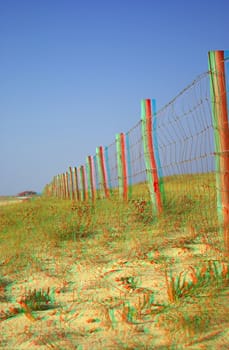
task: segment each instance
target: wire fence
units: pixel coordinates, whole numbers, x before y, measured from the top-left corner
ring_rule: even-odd
[[[221,125],[218,119],[222,108],[222,98],[219,99],[219,88],[225,92],[228,99],[228,76],[223,72],[224,86],[220,83],[222,73],[217,65],[217,52],[212,52],[215,56],[208,58],[213,68],[198,77],[178,95],[161,109],[157,112],[155,100],[142,100],[142,111],[141,120],[127,132],[116,135],[115,141],[106,147],[98,147],[94,156],[87,159],[87,164],[76,168],[69,168],[68,172],[55,176],[50,184],[46,186],[46,193],[62,198],[71,198],[77,200],[95,200],[99,198],[114,198],[118,197],[124,200],[144,200],[151,203],[153,210],[153,215],[158,215],[162,212],[173,213],[179,216],[180,222],[195,226],[200,230],[202,226],[207,224],[210,229],[215,230],[219,220],[222,225],[226,223],[225,207],[229,213],[229,200],[225,199],[224,192],[229,199],[228,191],[229,187],[225,188],[223,177],[227,176],[227,169],[221,164],[225,164],[217,154],[225,152],[221,144],[220,137],[221,129],[226,130],[229,141],[228,124]],[[224,51],[224,69],[228,69],[228,59]]]

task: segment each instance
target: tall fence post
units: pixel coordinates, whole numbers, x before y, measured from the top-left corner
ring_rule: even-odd
[[[78,169],[79,186],[79,192],[80,196],[79,197],[80,201],[83,201],[83,181],[82,176],[81,165]]]
[[[70,199],[70,195],[69,180],[69,175],[68,170],[66,173],[65,171],[65,175],[66,187],[66,198],[69,199]]]
[[[91,199],[92,197],[92,192],[91,179],[90,175],[89,160],[88,161],[89,155],[87,158],[86,156],[85,170],[86,168],[87,182],[88,194],[88,198]]]
[[[105,166],[106,164],[107,174],[108,187],[109,189],[110,195],[113,195],[113,193],[111,179],[111,174],[109,162],[109,158],[108,147],[106,146],[104,150]]]
[[[151,100],[152,112],[151,110],[152,116],[152,125],[153,141],[155,157],[155,160],[157,165],[157,169],[159,185],[159,190],[161,195],[162,203],[165,203],[166,198],[165,193],[164,187],[163,176],[160,158],[159,151],[157,135],[157,117],[156,100],[154,99]]]
[[[58,177],[59,177],[60,187],[60,199],[63,199],[63,187],[62,174],[59,174]]]
[[[132,179],[131,162],[130,144],[129,139],[129,133],[126,133],[126,151],[127,167],[128,179],[127,177],[128,189],[128,198],[130,199],[132,196]]]
[[[63,187],[62,174],[60,174],[58,175],[60,186],[59,198],[62,199],[63,199]]]
[[[153,205],[153,213],[156,215],[160,214],[162,211],[161,195],[160,193],[159,182],[156,163],[153,146],[152,131],[152,121],[151,100],[147,99],[141,101],[141,115],[142,129],[142,133],[144,152],[146,171],[149,188],[151,200]]]
[[[228,254],[229,252],[229,137],[228,114],[228,106],[226,85],[225,62],[225,51],[210,51],[208,54],[208,61],[210,73],[210,85],[212,104],[212,115],[214,131],[215,149],[216,178],[217,200],[217,207],[219,222],[224,231],[225,249]]]
[[[79,171],[80,175],[81,193],[81,200],[83,201],[87,200],[87,196],[86,181],[85,166],[81,165]]]
[[[95,186],[94,168],[93,156],[88,156],[86,160],[86,168],[87,172],[88,188],[89,198],[94,202],[96,197]]]
[[[80,199],[80,194],[78,180],[77,167],[74,167],[73,170],[73,177],[75,192],[75,198],[78,202]]]
[[[104,150],[102,146],[96,148],[97,163],[98,167],[99,179],[100,185],[102,189],[102,192],[105,198],[109,198],[109,192],[107,180],[107,174],[105,161],[104,154]]]
[[[54,196],[57,197],[58,195],[58,185],[57,176],[54,176]]]
[[[125,135],[122,133],[116,135],[116,144],[117,156],[118,172],[119,188],[119,192],[120,198],[123,198],[124,200],[128,200],[128,192],[127,173],[126,155],[125,148]]]
[[[64,172],[62,175],[63,187],[63,198],[66,199],[67,197],[66,184],[66,180]]]
[[[96,198],[99,198],[100,180],[100,179],[98,167],[98,158],[97,153],[93,156],[93,160],[95,175],[95,186],[96,194]]]
[[[69,173],[70,189],[70,196],[71,200],[74,200],[75,198],[74,190],[73,181],[73,176],[72,169],[73,168],[69,167]]]
[[[56,197],[59,198],[60,198],[60,186],[59,175],[58,175],[55,177],[56,181],[55,179],[56,183]]]
[[[56,176],[53,177],[52,186],[52,196],[56,197],[57,195],[57,185]]]

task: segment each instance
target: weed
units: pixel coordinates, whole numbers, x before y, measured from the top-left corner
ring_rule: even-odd
[[[121,277],[120,280],[121,284],[123,284],[125,288],[130,290],[131,289],[135,290],[137,287],[137,282],[135,278],[136,277],[131,276],[129,277]]]
[[[51,297],[49,288],[47,288],[47,291],[40,289],[39,290],[35,289],[33,291],[29,290],[19,301],[19,303],[23,308],[32,310],[33,311],[40,311],[49,309],[54,307],[53,302],[53,297]]]
[[[93,206],[86,203],[84,204],[78,204],[80,205],[73,204],[70,212],[66,211],[59,215],[57,222],[56,230],[56,234],[60,240],[71,240],[75,241],[79,238],[83,238],[87,236],[93,232],[93,217],[92,215],[94,210]]]
[[[170,270],[169,276],[165,268],[165,275],[167,290],[168,297],[170,302],[174,302],[181,298],[189,295],[195,288],[195,290],[202,288],[212,285],[220,287],[221,286],[228,286],[229,280],[229,265],[221,262],[209,261],[201,267],[195,268],[190,265],[189,271],[182,272],[175,278]],[[189,278],[187,278],[188,272],[189,274]]]
[[[0,321],[3,321],[8,319],[9,318],[15,317],[17,315],[22,312],[22,309],[20,308],[10,307],[9,309],[5,310],[0,310]]]
[[[146,224],[152,222],[154,218],[152,216],[152,206],[150,202],[149,202],[144,199],[134,199],[136,200],[131,200],[131,204],[133,209],[133,211],[136,221],[138,221],[142,222]]]
[[[7,302],[8,300],[8,299],[5,292],[6,291],[6,287],[10,284],[10,281],[1,278],[0,281],[0,302]]]
[[[182,246],[198,239],[204,238],[208,244],[213,232],[208,229],[214,227],[215,239],[211,241],[212,246],[217,242],[217,249],[223,241],[218,233],[213,210],[209,211],[204,219],[199,207],[204,207],[210,197],[203,197],[201,202],[196,200],[196,188],[189,194],[183,194],[178,201],[180,186],[186,189],[183,177],[166,184],[168,206],[164,208],[164,214],[153,222],[152,209],[143,183],[137,197],[138,185],[134,190],[135,200],[131,203],[124,203],[116,199],[108,200],[104,199],[96,202],[96,206],[90,203],[51,199],[42,199],[13,206],[1,208],[0,222],[1,258],[1,274],[15,281],[28,279],[34,266],[43,275],[49,270],[55,269],[55,278],[61,281],[71,280],[76,291],[76,295],[71,302],[74,307],[74,313],[68,310],[62,295],[57,295],[63,308],[64,320],[70,319],[70,322],[59,322],[64,335],[68,327],[72,327],[73,334],[78,329],[82,332],[76,340],[74,346],[80,348],[80,342],[89,349],[91,344],[86,344],[91,338],[96,339],[97,326],[96,319],[102,320],[106,328],[106,337],[111,338],[115,334],[126,347],[135,349],[158,348],[141,344],[133,340],[139,327],[146,330],[139,335],[146,345],[151,336],[161,338],[161,330],[167,330],[176,343],[184,345],[182,335],[187,343],[193,340],[193,333],[204,337],[213,325],[218,327],[223,321],[227,325],[228,311],[227,294],[216,293],[229,285],[229,263],[211,260],[198,267],[193,265],[179,274],[167,270],[165,274],[169,301],[163,300],[157,303],[155,296],[162,298],[165,290],[161,290],[161,281],[155,281],[155,290],[140,287],[136,276],[141,274],[138,264],[144,269],[148,266],[153,278],[163,279],[163,276],[153,275],[154,271],[159,271],[166,264],[172,267],[172,260],[159,252],[161,248],[170,248],[174,244]],[[104,292],[110,297],[102,308],[96,304],[102,294],[94,290],[79,289],[80,267],[79,261],[90,269],[90,266],[101,268],[101,276],[107,269],[107,264],[113,263],[109,269],[123,271],[123,277],[118,280],[123,287],[111,289],[109,283],[104,284]],[[57,307],[49,290],[28,290],[20,300],[20,307],[11,307],[7,310],[0,312],[0,317],[2,321],[22,313],[31,321],[35,321],[36,312]],[[55,310],[47,312],[41,322],[31,323],[31,333],[34,338],[35,328],[40,328],[41,337],[49,329],[42,344],[54,334]],[[75,317],[91,310],[86,327],[84,317]],[[84,306],[85,301],[93,300],[92,310]],[[156,320],[161,328],[157,334],[153,333]],[[195,255],[191,258],[196,260],[196,266],[204,257]],[[47,316],[48,326],[40,325]],[[63,281],[63,287],[68,293],[71,289],[71,284],[67,289]],[[89,278],[90,271],[85,273],[84,279]],[[4,322],[6,329],[11,322]],[[61,333],[55,333],[55,337],[61,337]],[[108,274],[107,280],[113,278]],[[128,336],[124,334],[127,328]],[[69,347],[61,344],[62,348]]]

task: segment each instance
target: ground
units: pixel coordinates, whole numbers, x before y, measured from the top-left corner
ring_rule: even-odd
[[[108,225],[99,232],[84,239],[74,240],[38,240],[33,246],[33,238],[18,250],[18,255],[6,253],[7,240],[2,239],[1,247],[5,248],[0,260],[1,275],[4,283],[1,289],[0,300],[1,320],[1,349],[81,349],[85,350],[118,349],[228,349],[229,345],[228,297],[229,293],[228,285],[219,286],[213,281],[213,287],[200,289],[172,302],[168,287],[168,274],[171,267],[173,276],[178,276],[182,271],[187,271],[187,281],[192,274],[192,267],[203,266],[210,261],[216,261],[222,265],[226,258],[212,245],[204,241],[191,229],[163,234],[156,226],[136,224],[127,229],[128,222],[119,221],[115,227]],[[50,296],[50,302],[45,310],[37,310],[23,303],[23,296],[28,295],[28,290],[45,290]],[[20,203],[26,208],[25,212],[30,213],[29,203]]]

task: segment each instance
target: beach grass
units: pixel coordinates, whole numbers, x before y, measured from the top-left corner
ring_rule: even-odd
[[[229,260],[225,252],[223,234],[217,224],[216,199],[213,174],[204,174],[197,176],[175,176],[164,180],[164,189],[165,193],[163,213],[157,217],[153,213],[148,189],[145,183],[133,186],[133,197],[124,203],[115,192],[111,199],[101,199],[94,202],[78,202],[41,196],[29,201],[0,206],[0,321],[2,328],[0,348],[11,349],[67,349],[226,349],[228,345],[228,326]],[[10,336],[14,329],[14,337]]]

